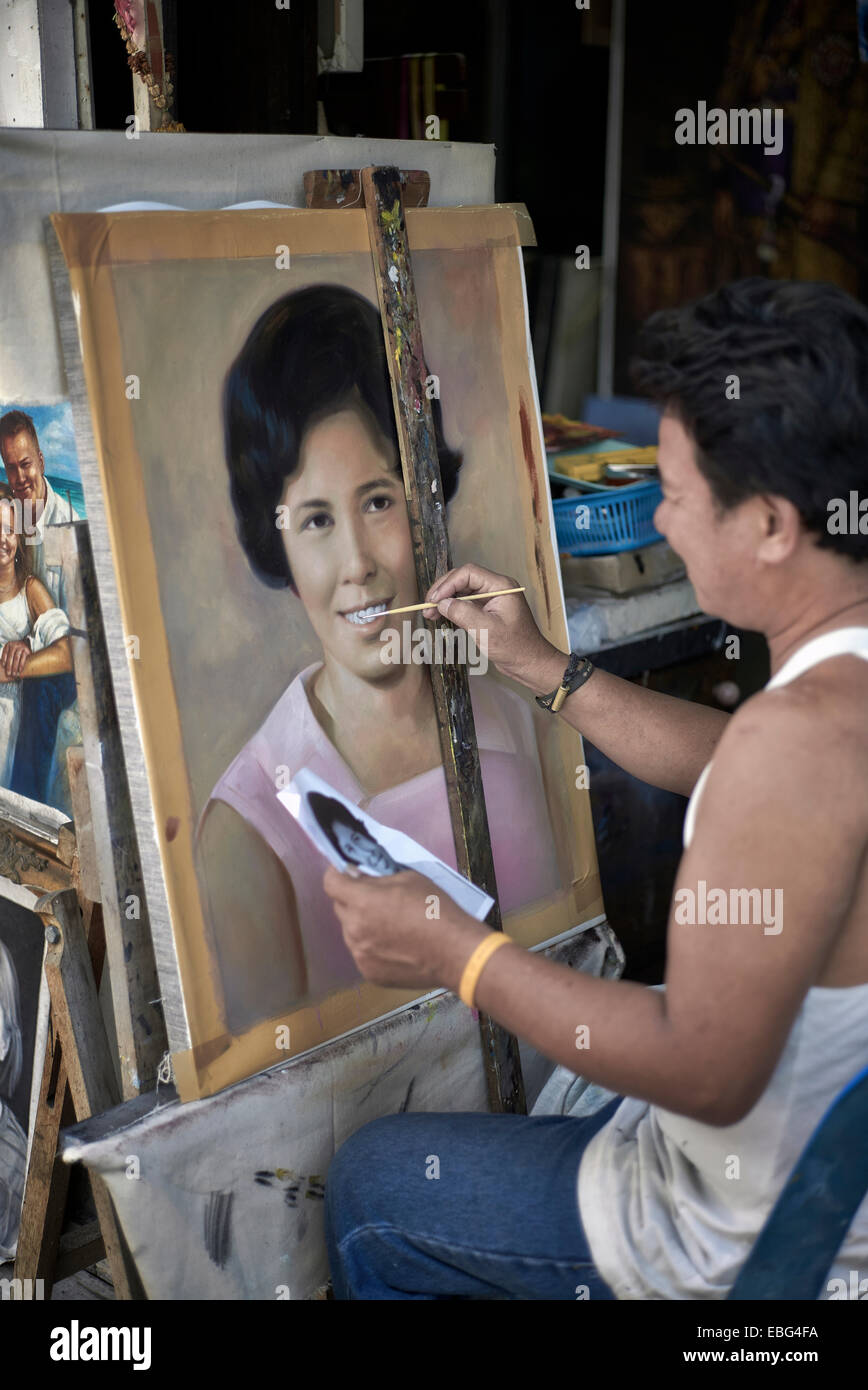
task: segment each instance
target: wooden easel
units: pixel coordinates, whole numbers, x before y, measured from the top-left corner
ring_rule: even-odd
[[[100,905],[92,903],[85,923],[76,891],[66,888],[46,895],[34,905],[44,923],[47,947],[44,967],[51,998],[51,1028],[46,1050],[15,1263],[15,1279],[43,1281],[47,1296],[53,1283],[107,1256],[117,1299],[144,1298],[144,1294],[115,1217],[108,1191],[99,1175],[89,1174],[98,1221],[63,1235],[63,1225],[71,1170],[57,1154],[60,1129],[119,1104],[120,1095],[97,995],[106,950]]]
[[[45,975],[51,999],[50,1027],[34,1126],[15,1265],[16,1280],[43,1280],[45,1297],[54,1282],[107,1256],[117,1299],[146,1297],[116,1219],[107,1188],[98,1174],[89,1174],[98,1221],[63,1232],[71,1168],[58,1157],[60,1129],[109,1109],[143,1090],[153,1089],[160,1059],[167,1048],[131,812],[87,527],[80,523],[47,529],[44,543],[64,569],[83,747],[67,754],[74,821],[60,826],[56,839],[44,835],[30,844],[16,831],[15,843],[25,848],[11,868],[16,880],[42,892],[32,906],[42,919],[46,936]],[[120,1065],[115,1065],[98,998],[98,988],[108,958]],[[132,918],[123,906],[133,900],[139,908]]]
[[[73,526],[61,528],[78,561],[79,584],[69,603],[87,770],[74,771],[75,835],[58,844],[58,855],[70,868],[75,884],[49,890],[38,904],[48,939],[45,968],[51,994],[53,1035],[46,1054],[20,1233],[16,1278],[52,1280],[90,1265],[106,1251],[118,1298],[145,1297],[103,1181],[90,1175],[99,1222],[69,1239],[61,1235],[70,1170],[56,1156],[60,1129],[110,1108],[150,1085],[166,1043],[150,1008],[158,994],[146,918],[133,929],[133,965],[127,952],[131,930],[121,911],[132,881],[144,901],[87,531]],[[366,208],[390,372],[418,580],[422,592],[452,564],[444,510],[433,503],[442,493],[403,205],[426,206],[430,182],[427,173],[392,169],[317,172],[305,178],[308,206]],[[430,669],[459,870],[496,898],[496,887],[467,674],[462,666],[448,665]],[[482,1014],[479,1023],[491,1111],[523,1113],[526,1103],[516,1038]],[[104,958],[108,957],[117,1021],[130,1024],[121,1042],[122,1084],[119,1088],[97,996]],[[144,1031],[137,1026],[147,1008],[150,1021]],[[498,906],[490,924],[502,930]],[[410,351],[395,353],[399,337]]]
[[[362,170],[318,170],[304,176],[307,206],[323,208],[365,208],[390,374],[417,579],[421,596],[452,564],[430,400],[426,389],[429,376],[425,361],[404,208],[427,206],[431,179],[425,171],[370,167]],[[458,870],[496,900],[488,920],[494,930],[502,929],[467,671],[457,663],[430,666]],[[527,1113],[517,1038],[481,1012],[479,1023],[490,1111]]]

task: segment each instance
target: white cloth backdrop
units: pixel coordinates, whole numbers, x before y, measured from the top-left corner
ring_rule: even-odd
[[[422,141],[380,141],[372,139],[310,136],[143,133],[131,140],[122,132],[58,131],[0,129],[0,402],[51,404],[66,397],[44,238],[43,218],[55,211],[82,212],[136,199],[164,202],[192,209],[208,209],[256,199],[304,207],[303,175],[306,170],[394,163],[403,168],[424,168],[431,174],[431,206],[482,204],[493,201],[494,147]]]

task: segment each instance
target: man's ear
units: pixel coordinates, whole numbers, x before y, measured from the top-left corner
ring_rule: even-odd
[[[775,563],[787,558],[797,547],[801,527],[798,510],[790,500],[779,496],[771,496],[763,494],[758,496],[757,503],[764,513],[761,523],[764,527],[765,533],[760,545],[760,558]]]

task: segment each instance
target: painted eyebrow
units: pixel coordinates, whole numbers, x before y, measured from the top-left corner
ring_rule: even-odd
[[[390,474],[384,478],[368,482],[359,486],[356,490],[356,496],[362,496],[371,491],[380,489],[384,486],[397,485],[400,481],[398,477]],[[298,505],[298,511],[317,508],[329,510],[331,503],[324,499],[310,499]]]
[[[400,482],[402,485],[402,478],[395,474],[389,473],[382,478],[360,485],[356,490],[359,497],[367,492],[376,490],[386,486],[397,486]]]

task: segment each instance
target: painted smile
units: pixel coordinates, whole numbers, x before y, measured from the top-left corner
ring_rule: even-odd
[[[369,626],[385,613],[391,600],[385,600],[378,603],[347,611],[341,614],[348,622],[357,627],[365,627]]]

